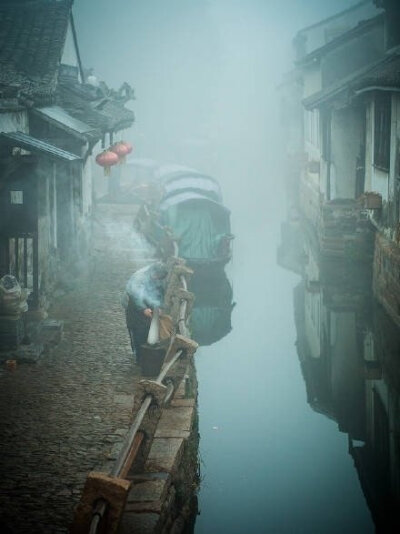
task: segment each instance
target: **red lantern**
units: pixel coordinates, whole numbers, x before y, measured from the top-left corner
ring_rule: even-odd
[[[121,163],[125,162],[125,158],[128,154],[132,152],[133,148],[131,144],[127,142],[123,141],[121,141],[116,143],[109,149],[112,151],[116,154],[117,154],[119,158]]]
[[[96,163],[103,167],[104,167],[104,174],[107,176],[111,175],[110,174],[110,167],[118,163],[119,159],[118,155],[113,151],[109,150],[105,150],[96,156]]]
[[[126,152],[127,150],[126,154],[130,154],[133,150],[133,146],[129,142],[123,141],[121,142],[125,145],[126,149]]]

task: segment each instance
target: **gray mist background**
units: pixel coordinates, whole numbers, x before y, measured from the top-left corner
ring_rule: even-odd
[[[345,0],[112,0],[76,0],[74,10],[84,66],[95,68],[97,76],[116,88],[125,80],[135,88],[137,100],[133,104],[137,122],[126,137],[136,145],[136,157],[150,157],[160,162],[186,164],[212,174],[220,181],[227,206],[232,210],[232,225],[235,236],[233,264],[228,267],[237,304],[232,317],[233,331],[217,344],[200,349],[196,355],[199,384],[200,449],[202,458],[202,482],[199,499],[201,514],[196,521],[196,533],[300,533],[373,532],[371,521],[347,447],[347,437],[338,431],[337,424],[312,411],[308,406],[295,347],[296,334],[293,317],[293,290],[299,279],[276,266],[276,256],[280,221],[285,217],[278,85],[291,64],[291,40],[298,30],[357,3]]]

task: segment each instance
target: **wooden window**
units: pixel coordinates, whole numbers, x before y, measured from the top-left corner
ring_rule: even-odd
[[[383,170],[389,171],[390,159],[390,146],[391,124],[391,94],[386,94],[384,95],[380,95],[375,98],[375,118],[374,122],[375,126],[374,131],[374,165]]]
[[[17,191],[13,190],[11,191],[10,192],[10,200],[11,204],[23,204],[23,191]]]

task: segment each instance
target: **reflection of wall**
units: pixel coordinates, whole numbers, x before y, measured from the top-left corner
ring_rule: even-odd
[[[364,439],[364,381],[362,371],[361,347],[359,342],[357,326],[357,311],[330,311],[330,349],[331,383],[332,395],[335,413],[340,430],[351,434],[354,439]]]
[[[202,346],[210,345],[218,341],[227,335],[231,330],[231,314],[235,304],[232,302],[233,296],[232,287],[223,269],[215,272],[211,275],[203,276],[195,273],[189,281],[189,290],[194,293],[195,299],[191,313],[190,326],[193,339]]]

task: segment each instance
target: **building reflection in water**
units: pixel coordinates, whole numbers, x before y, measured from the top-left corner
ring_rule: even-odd
[[[297,351],[306,388],[307,400],[312,409],[336,421],[340,431],[348,435],[349,451],[357,470],[361,486],[368,504],[378,532],[400,532],[400,523],[398,511],[400,502],[400,331],[372,297],[371,271],[361,263],[356,264],[320,257],[316,240],[311,230],[294,221],[290,230],[286,225],[282,236],[303,245],[288,252],[284,242],[278,253],[278,260],[282,266],[302,273],[302,280],[294,291],[294,309],[297,334]]]
[[[195,273],[192,277],[189,283],[189,290],[194,293],[195,299],[191,313],[190,325],[192,337],[202,346],[210,345],[218,341],[227,335],[231,330],[231,314],[234,307],[232,287],[228,279],[224,270],[220,269],[211,273],[206,276]]]

